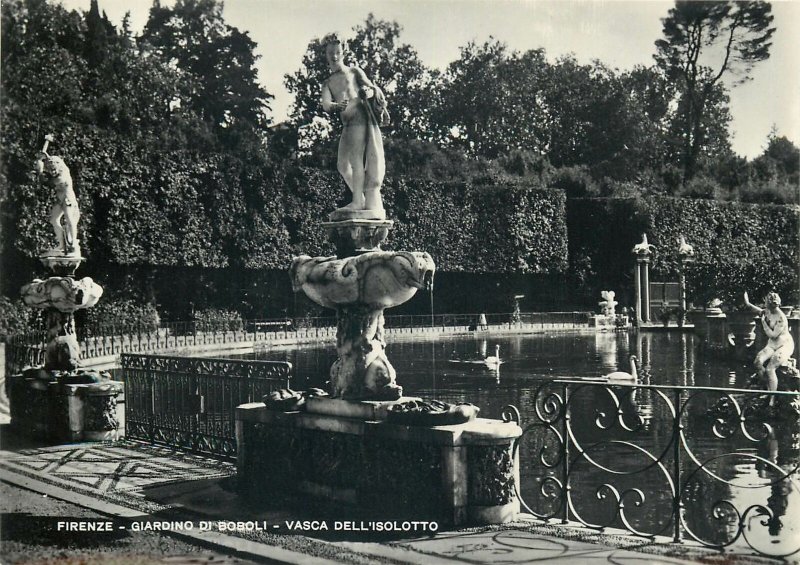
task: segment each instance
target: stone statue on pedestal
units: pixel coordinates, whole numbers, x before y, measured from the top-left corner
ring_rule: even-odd
[[[384,152],[380,126],[389,122],[383,93],[358,66],[345,66],[343,42],[333,33],[321,41],[331,75],[323,82],[321,90],[322,106],[326,112],[339,112],[343,125],[338,154],[338,169],[352,193],[352,201],[346,206],[333,211],[322,225],[336,248],[336,257],[311,257],[302,255],[293,259],[290,272],[294,291],[302,291],[315,303],[335,310],[337,315],[337,359],[330,371],[330,393],[333,398],[357,401],[394,401],[402,396],[402,387],[396,383],[396,373],[385,352],[383,311],[410,300],[418,290],[431,285],[435,266],[431,256],[423,252],[383,251],[379,248],[394,223],[386,217],[380,192],[385,172]]]
[[[602,314],[609,317],[615,317],[616,313],[615,309],[618,303],[615,299],[615,291],[601,291],[601,297],[604,299],[597,304],[601,307]]]
[[[77,199],[73,187],[72,179],[69,169],[61,157],[48,155],[47,150],[49,143],[53,140],[53,136],[47,134],[42,151],[38,154],[34,165],[34,169],[40,182],[55,192],[57,199],[56,203],[51,207],[50,221],[56,236],[57,246],[43,254],[47,256],[68,255],[80,256],[80,248],[78,238],[77,226],[80,215]]]
[[[339,144],[337,166],[352,194],[352,201],[343,210],[368,212],[357,216],[363,219],[386,219],[380,192],[385,172],[384,152],[380,126],[388,124],[388,114],[383,93],[358,66],[346,66],[343,61],[344,47],[340,39],[333,33],[322,39],[326,58],[331,74],[321,86],[321,100],[323,109],[328,113],[339,112],[343,125],[342,133]]]
[[[633,253],[640,256],[649,256],[653,252],[654,246],[648,243],[646,234],[643,234],[643,238],[641,243],[634,245]]]
[[[57,246],[40,254],[39,258],[50,274],[44,279],[35,279],[21,288],[24,304],[42,311],[47,331],[43,366],[26,367],[20,373],[8,375],[6,386],[9,397],[12,428],[23,434],[60,442],[115,440],[124,436],[124,404],[116,400],[124,398],[124,384],[113,380],[108,372],[80,369],[80,345],[78,341],[74,314],[76,310],[94,307],[104,290],[90,278],[76,279],[75,272],[83,260],[77,236],[77,225],[80,215],[69,169],[62,158],[47,154],[48,144],[53,141],[53,135],[47,135],[42,150],[36,156],[34,171],[42,184],[55,192],[57,200],[52,208],[49,219],[57,239]]]
[[[752,304],[749,300],[748,294],[744,292],[744,304],[754,312],[760,315],[763,329],[768,338],[768,344],[757,354],[754,365],[760,378],[766,377],[768,390],[773,391],[778,390],[778,379],[776,371],[779,367],[788,365],[790,358],[794,351],[795,344],[790,332],[787,317],[780,308],[781,302],[780,296],[774,292],[770,292],[766,298],[765,308],[761,308]],[[774,405],[775,396],[770,396],[770,406]]]

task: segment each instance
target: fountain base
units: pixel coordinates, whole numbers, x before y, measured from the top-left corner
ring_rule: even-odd
[[[9,399],[11,416],[10,428],[16,433],[49,442],[66,443],[81,441],[108,441],[121,439],[124,435],[124,383],[111,380],[110,374],[93,371],[49,371],[39,368],[32,368],[8,377],[6,385]]]
[[[237,472],[243,495],[269,497],[277,493],[295,492],[345,502],[374,513],[378,519],[430,520],[449,525],[503,523],[514,519],[519,512],[519,500],[515,492],[519,477],[518,455],[513,450],[513,441],[522,434],[517,424],[479,418],[463,424],[430,427],[397,425],[385,421],[385,408],[395,403],[359,402],[310,397],[306,412],[281,412],[268,409],[262,402],[240,405],[236,410]],[[310,410],[367,415],[369,419],[315,412]]]

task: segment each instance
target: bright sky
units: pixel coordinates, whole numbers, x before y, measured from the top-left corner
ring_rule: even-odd
[[[348,36],[352,27],[363,22],[371,11],[379,19],[396,21],[404,28],[400,40],[413,46],[426,66],[443,69],[459,55],[459,48],[471,40],[482,42],[493,36],[519,51],[543,47],[551,60],[571,52],[584,64],[596,59],[624,71],[637,64],[651,65],[655,42],[662,35],[660,18],[665,17],[673,2],[656,0],[226,0],[224,14],[227,23],[247,32],[258,45],[260,83],[274,96],[272,117],[276,123],[286,118],[292,99],[283,84],[283,76],[298,69],[308,41],[332,31]],[[771,126],[776,125],[779,133],[800,146],[800,1],[786,0],[772,2],[776,28],[770,59],[757,65],[751,75],[753,80],[731,91],[732,133],[733,148],[739,154],[752,158],[762,152]],[[112,22],[118,25],[126,11],[131,11],[133,31],[139,32],[146,21],[151,2],[147,0],[99,0],[100,9],[105,11]],[[87,10],[91,0],[61,0],[66,7]]]

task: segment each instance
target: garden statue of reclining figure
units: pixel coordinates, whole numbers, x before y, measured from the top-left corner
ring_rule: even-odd
[[[794,351],[795,344],[790,332],[787,317],[780,308],[781,302],[780,296],[774,292],[770,292],[766,298],[765,308],[761,308],[750,303],[748,295],[745,291],[744,296],[744,304],[754,312],[760,314],[763,329],[768,338],[768,343],[757,355],[754,362],[755,369],[762,380],[766,376],[768,391],[778,391],[778,378],[775,370],[788,364],[790,358]],[[775,397],[771,394],[769,405],[774,406]]]

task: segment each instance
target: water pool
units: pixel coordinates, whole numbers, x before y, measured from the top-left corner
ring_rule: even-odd
[[[480,407],[482,417],[499,418],[503,407],[512,404],[520,409],[523,427],[533,421],[534,394],[541,385],[557,378],[594,378],[617,370],[630,371],[629,355],[638,357],[639,384],[708,387],[744,387],[752,371],[746,363],[710,358],[697,349],[694,335],[681,333],[625,333],[569,334],[562,333],[493,337],[478,336],[392,339],[386,350],[406,394],[455,402],[470,402]],[[800,452],[796,423],[775,425],[771,436],[764,433],[759,424],[747,428],[759,441],[751,441],[739,431],[721,439],[714,433],[713,422],[703,416],[708,406],[720,397],[714,393],[693,400],[685,415],[687,447],[712,474],[698,471],[690,456],[680,463],[685,526],[706,542],[724,544],[746,532],[751,545],[768,554],[789,553],[800,547],[800,525],[786,517],[800,515],[800,494],[796,473]],[[602,452],[593,456],[599,467],[579,460],[571,469],[572,518],[578,515],[587,522],[622,527],[614,494],[602,485],[611,485],[624,496],[626,518],[633,529],[672,536],[673,521],[670,479],[640,451],[662,456],[661,463],[670,470],[675,465],[670,445],[673,420],[669,406],[654,390],[640,389],[631,395],[620,394],[621,406],[615,406],[606,392],[583,389],[571,402],[572,431],[583,446],[605,441]],[[545,514],[559,511],[556,499],[548,495],[548,477],[558,477],[560,470],[542,464],[541,456],[543,447],[551,455],[558,449],[552,434],[533,429],[519,444],[523,498],[533,511]],[[301,390],[311,386],[324,387],[328,369],[337,357],[332,343],[327,345],[262,349],[249,356],[256,359],[290,361],[293,365],[292,387]],[[616,418],[617,409],[640,422],[631,433],[618,427],[610,432],[597,427],[598,414]],[[492,354],[498,344],[503,362],[498,372],[485,366],[451,362],[481,352]],[[743,519],[735,513],[754,505],[764,506],[775,518],[765,521],[754,506]],[[643,469],[631,476],[608,471]],[[777,480],[778,467],[791,478]],[[641,449],[633,449],[616,441],[628,441]]]

